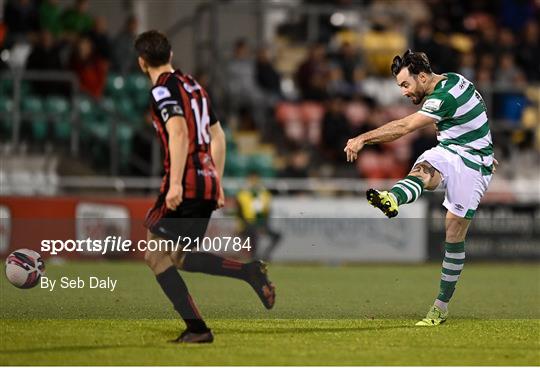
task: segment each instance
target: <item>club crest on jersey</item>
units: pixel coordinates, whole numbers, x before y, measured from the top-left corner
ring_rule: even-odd
[[[170,91],[165,87],[161,86],[158,86],[152,90],[152,94],[156,102],[168,97],[171,97]]]
[[[429,111],[431,112],[439,110],[441,106],[443,101],[439,99],[428,99],[424,104],[422,107],[423,110]]]

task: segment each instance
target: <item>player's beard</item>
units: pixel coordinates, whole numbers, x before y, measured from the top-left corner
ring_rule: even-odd
[[[413,104],[418,105],[422,102],[425,96],[425,95],[420,96],[417,94],[413,94],[411,99],[413,103]]]

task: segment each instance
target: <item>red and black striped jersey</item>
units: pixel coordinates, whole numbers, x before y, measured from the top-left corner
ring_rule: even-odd
[[[170,179],[170,163],[169,138],[166,126],[168,120],[174,116],[182,116],[187,124],[189,144],[188,153],[183,179],[183,197],[210,200],[218,200],[220,181],[211,154],[211,140],[209,126],[219,122],[211,107],[208,94],[192,76],[183,74],[178,70],[173,72],[161,74],[151,92],[153,123],[158,135],[163,151],[164,159],[163,163],[165,173],[160,190],[162,194],[168,191]]]

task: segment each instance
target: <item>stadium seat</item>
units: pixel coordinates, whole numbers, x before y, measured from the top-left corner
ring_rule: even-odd
[[[149,94],[150,84],[146,76],[139,74],[133,74],[126,77],[126,91],[130,98],[133,102],[134,108],[139,112],[148,109],[149,105]]]
[[[22,99],[21,104],[21,110],[23,113],[23,121],[30,122],[31,134],[32,138],[38,141],[44,141],[47,135],[47,131],[48,127],[46,118],[43,114],[44,110],[43,106],[43,102],[39,97],[29,95]]]
[[[47,113],[56,114],[65,114],[69,113],[70,109],[69,103],[67,99],[61,96],[50,96],[45,99],[44,108]]]
[[[103,96],[100,102],[100,107],[104,112],[108,114],[112,114],[116,113],[116,106],[115,101],[112,97],[108,96]]]
[[[7,96],[0,94],[0,114],[11,113],[13,110],[13,103],[12,99],[7,97]]]
[[[0,95],[9,96],[11,96],[13,93],[13,80],[11,79],[0,79]]]
[[[132,138],[134,134],[134,130],[131,126],[124,124],[119,124],[117,131],[117,136],[119,155],[119,163],[121,168],[129,168],[130,159],[132,148]]]
[[[13,101],[9,98],[4,95],[0,94],[0,130],[3,140],[7,139],[11,128],[11,114],[13,110]]]
[[[77,107],[80,115],[81,121],[83,125],[90,124],[94,122],[100,118],[100,112],[95,103],[92,99],[84,95],[80,95],[77,103]]]
[[[273,163],[273,158],[271,155],[263,154],[255,154],[250,156],[249,161],[249,171],[253,171],[258,172],[260,176],[265,177],[273,177],[275,174]]]
[[[127,119],[131,121],[136,121],[139,117],[139,115],[137,111],[136,111],[132,101],[130,98],[122,98],[120,99],[115,99],[115,106],[117,113],[119,113],[122,117]]]
[[[125,78],[119,75],[115,74],[109,74],[107,77],[106,87],[105,90],[105,94],[108,95],[117,97],[125,94],[125,90],[126,84]]]
[[[55,138],[62,140],[66,140],[70,138],[72,125],[70,118],[70,107],[69,103],[67,99],[61,96],[50,96],[45,99],[44,108],[45,112],[52,118],[53,122],[53,129]]]
[[[43,111],[43,103],[41,99],[35,96],[26,96],[21,102],[21,108],[23,112],[30,113],[41,114]]]
[[[248,173],[249,169],[249,156],[233,153],[229,154],[225,164],[225,176],[241,177],[245,177]]]
[[[141,74],[133,74],[126,77],[126,91],[130,94],[134,95],[142,92],[143,93],[147,94],[149,90],[150,86],[149,82],[147,77]]]

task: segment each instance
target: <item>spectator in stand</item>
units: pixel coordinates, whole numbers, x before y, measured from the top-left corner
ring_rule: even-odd
[[[309,100],[321,101],[327,98],[327,86],[329,75],[328,63],[326,57],[326,49],[324,44],[316,44],[311,47],[307,58],[300,65],[295,75],[295,80],[303,98]]]
[[[514,55],[510,53],[506,53],[500,57],[499,66],[495,75],[495,83],[498,87],[507,88],[512,88],[523,84],[524,78],[522,71],[515,65]]]
[[[270,53],[268,47],[262,47],[257,51],[256,66],[256,79],[259,87],[265,92],[276,99],[282,98],[281,83],[281,78],[274,66],[270,57]]]
[[[352,92],[358,89],[359,82],[366,76],[362,66],[362,59],[358,50],[349,42],[344,42],[341,46],[336,58],[337,63],[341,69],[344,81],[348,84]]]
[[[293,152],[287,156],[286,160],[287,162],[285,168],[281,172],[279,176],[289,178],[304,178],[309,176],[309,169],[310,155],[306,150],[298,149]]]
[[[62,23],[62,10],[60,6],[58,0],[43,0],[39,8],[39,16],[41,28],[49,31],[55,37],[59,37],[63,30]]]
[[[87,33],[88,38],[90,39],[94,46],[94,50],[96,55],[102,59],[106,61],[110,61],[111,57],[111,44],[110,39],[108,33],[108,27],[106,19],[102,15],[95,18],[92,30]]]
[[[107,70],[107,62],[96,54],[94,51],[93,45],[89,38],[85,37],[81,37],[77,42],[70,63],[70,69],[76,73],[78,77],[81,90],[94,98],[100,98],[103,92],[106,80]]]
[[[458,73],[462,75],[467,79],[471,81],[475,81],[475,63],[476,61],[474,53],[470,52],[468,52],[460,55],[460,63],[458,71]]]
[[[92,17],[88,13],[88,0],[75,0],[74,6],[66,10],[62,15],[62,24],[65,31],[72,36],[79,34],[83,34],[90,31],[93,25],[93,21]]]
[[[439,45],[435,41],[433,35],[433,29],[430,23],[426,22],[421,22],[416,26],[415,31],[413,38],[413,42],[414,50],[420,51],[425,53],[430,56],[431,59],[438,54]]]
[[[479,67],[476,71],[475,76],[476,76],[475,80],[475,84],[479,86],[480,93],[481,91],[482,93],[482,88],[486,86],[489,86],[493,81],[493,74],[492,69]]]
[[[342,97],[335,95],[327,103],[327,109],[322,121],[321,144],[324,153],[327,159],[338,162],[343,160],[343,148],[351,135],[348,122],[344,112],[345,110],[345,103]]]
[[[245,39],[240,39],[235,42],[232,59],[229,62],[227,67],[228,77],[228,86],[230,106],[234,114],[238,114],[240,111],[245,112],[249,112],[252,116],[259,131],[266,132],[267,114],[268,110],[273,106],[272,102],[267,99],[257,85],[255,74],[255,63],[251,56],[251,51]]]
[[[352,97],[355,91],[353,86],[344,79],[343,72],[340,66],[336,64],[330,64],[329,69],[329,78],[327,84],[327,89],[328,95],[332,96],[336,95],[340,95],[348,97]]]
[[[522,41],[518,47],[517,56],[518,61],[525,73],[528,80],[537,82],[540,81],[540,32],[538,23],[531,21],[524,26]]]
[[[495,71],[497,62],[495,55],[490,53],[480,54],[478,65],[478,68],[484,70],[489,71],[491,75],[493,75]]]
[[[3,18],[4,18],[8,33],[7,34],[8,38],[7,42],[9,47],[14,43],[20,40],[25,40],[39,30],[39,14],[33,1],[29,0],[8,0],[5,4]]]
[[[123,75],[138,72],[139,68],[137,64],[137,55],[133,46],[137,34],[138,24],[138,20],[134,15],[130,15],[127,19],[122,30],[118,33],[113,42],[112,57],[112,67],[114,71]]]
[[[245,39],[240,39],[235,42],[233,53],[233,56],[228,65],[229,86],[229,90],[238,100],[239,105],[243,101],[253,102],[253,98],[256,96],[260,96],[260,90],[256,84],[255,71],[255,65],[251,55],[251,51]]]
[[[424,52],[429,55],[431,64],[434,71],[449,70],[455,70],[456,66],[453,61],[456,56],[450,47],[441,42],[437,42],[434,37],[434,33],[432,25],[426,22],[422,22],[416,27],[416,31],[414,35],[413,42],[414,48],[415,50]]]
[[[28,58],[26,65],[26,70],[37,71],[60,71],[64,68],[61,62],[59,47],[55,42],[52,33],[44,28],[39,35],[39,41],[33,48]],[[36,81],[32,83],[33,91],[38,94],[44,96],[51,94],[67,94],[69,86],[62,82],[48,81]]]
[[[487,54],[492,55],[496,55],[498,50],[497,37],[497,30],[495,25],[490,22],[486,22],[485,26],[481,29],[481,33],[479,38],[475,46],[475,53],[478,57],[483,58],[481,57]]]
[[[498,36],[497,55],[500,58],[501,55],[510,53],[511,54],[515,53],[516,49],[515,50],[516,44],[514,35],[511,30],[507,28],[504,28],[499,30]]]

